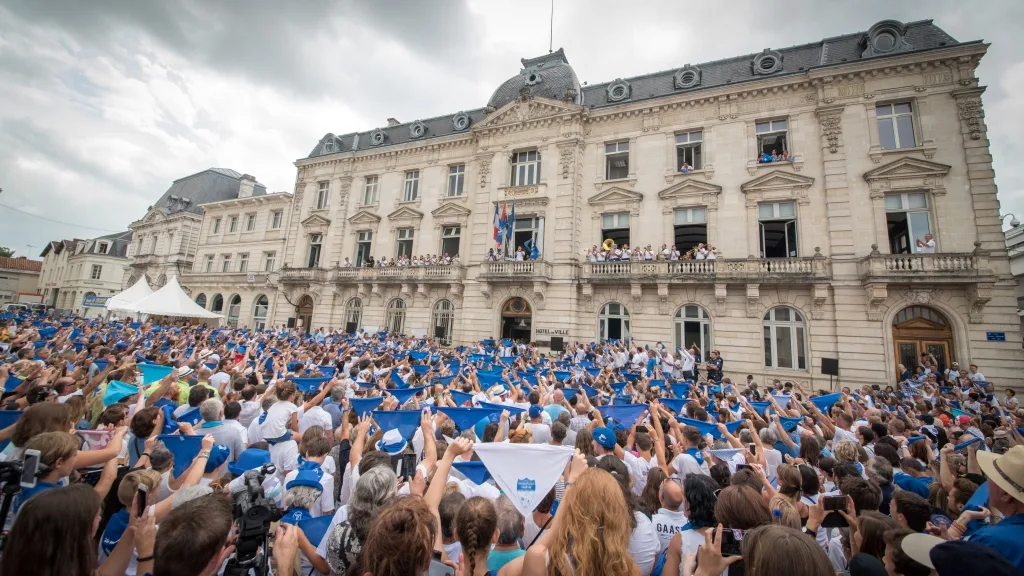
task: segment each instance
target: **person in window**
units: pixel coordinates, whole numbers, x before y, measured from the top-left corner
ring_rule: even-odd
[[[620,260],[622,255],[622,251],[620,247],[613,243],[612,248],[609,252],[608,250],[607,259],[609,261],[616,261]]]
[[[782,156],[782,160],[790,163],[794,162],[795,158],[796,157],[792,155],[787,151],[789,150],[784,150]]]
[[[495,262],[497,258],[493,248],[492,248],[488,250],[487,259],[488,262]]]
[[[527,240],[524,244],[527,251],[528,257],[531,260],[535,260],[539,259],[539,249],[538,249],[535,241],[532,238]]]
[[[347,268],[352,266],[352,264],[350,260],[346,257],[342,266],[343,267]]]
[[[525,251],[523,246],[519,246],[515,253],[514,259],[519,262],[524,261],[525,257]]]
[[[450,265],[451,263],[451,258],[448,253],[444,253],[443,259],[444,265]]]
[[[708,245],[707,247],[706,260],[715,260],[717,257],[717,251],[714,246]]]
[[[663,244],[660,253],[660,259],[665,260],[669,260],[671,253],[667,245],[668,244]]]
[[[779,162],[783,159],[782,158],[778,153],[777,149],[773,149],[771,155],[771,159],[770,161],[774,163]]]
[[[693,169],[692,168],[689,164],[684,161],[680,167],[680,171],[684,174],[688,174],[688,172]]]
[[[930,233],[926,233],[923,240],[919,239],[916,240],[917,252],[924,254],[930,254],[935,253],[936,244],[934,238]]]
[[[767,152],[762,152],[759,159],[759,163],[766,164],[766,163],[770,163],[774,160],[772,160],[772,155]]]
[[[646,261],[654,261],[655,255],[651,245],[649,243],[645,248],[643,254],[643,259]]]
[[[680,259],[681,255],[676,245],[672,245],[671,250],[669,256],[669,260],[673,261],[677,261]]]
[[[607,257],[607,253],[606,252],[602,250],[598,250],[596,253],[596,259],[598,262],[602,262],[606,261]]]

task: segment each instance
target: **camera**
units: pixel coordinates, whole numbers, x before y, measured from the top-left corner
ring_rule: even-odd
[[[23,488],[31,489],[36,487],[39,468],[40,453],[38,450],[26,449],[23,454],[23,459],[4,462],[0,462],[0,482],[3,486],[0,492],[0,526],[5,525],[13,498]],[[0,554],[6,545],[7,532],[3,530],[0,534]]]
[[[266,497],[262,485],[267,476],[277,473],[274,464],[265,464],[261,468],[247,471],[243,477],[243,488],[232,493],[233,506],[232,510],[237,526],[237,537],[235,556],[229,560],[224,572],[225,576],[240,576],[252,573],[258,576],[269,575],[269,540],[271,524],[282,517],[282,511],[272,499]]]

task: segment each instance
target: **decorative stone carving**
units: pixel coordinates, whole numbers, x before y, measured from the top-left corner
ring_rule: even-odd
[[[748,318],[757,318],[759,315],[760,296],[759,291],[759,284],[746,284],[746,312]]]
[[[834,154],[838,152],[839,140],[841,133],[841,117],[838,115],[829,115],[820,119],[822,132],[826,139],[830,153]]]
[[[456,114],[452,117],[453,129],[456,131],[463,131],[469,128],[471,124],[471,119],[466,112],[460,112]]]
[[[559,156],[559,166],[562,178],[565,179],[569,179],[572,173],[574,158],[574,146],[564,146],[559,149],[560,158]]]
[[[981,121],[983,117],[982,105],[980,99],[972,98],[968,99],[961,99],[957,101],[960,119],[964,121],[970,134],[970,139],[977,140],[981,138],[983,129]]]
[[[593,298],[593,285],[589,284],[581,284],[582,288],[583,308],[589,308],[592,306]]]
[[[714,289],[715,287],[715,297],[716,301],[719,305],[725,304],[727,297],[727,284],[723,283],[716,283]]]
[[[539,310],[544,310],[546,302],[545,295],[547,283],[542,280],[533,281],[533,294],[535,307]]]
[[[386,143],[387,135],[382,129],[378,128],[372,131],[370,135],[371,146],[380,146]]]
[[[819,320],[824,318],[825,307],[828,297],[828,284],[815,284],[813,287],[813,299],[811,315],[812,319]]]
[[[906,297],[911,303],[926,305],[932,302],[935,295],[933,290],[929,289],[912,289],[907,292]]]
[[[486,155],[478,156],[477,159],[480,188],[485,188],[487,185],[488,177],[490,173],[493,154],[488,154]]]
[[[609,84],[606,90],[606,94],[608,101],[617,102],[630,98],[631,92],[631,88],[630,83],[620,78]]]
[[[638,283],[632,283],[630,286],[630,293],[632,304],[637,310],[639,313],[642,302],[642,284]]]
[[[701,81],[701,71],[699,67],[693,66],[687,64],[675,73],[674,78],[674,85],[676,89],[687,89],[695,87],[699,85]]]
[[[897,53],[911,50],[912,46],[905,40],[906,26],[897,20],[884,20],[875,24],[869,29],[866,41],[867,46],[862,54],[863,58]]]
[[[659,311],[660,314],[665,315],[669,313],[669,287],[667,283],[658,283]]]
[[[417,120],[409,126],[410,138],[413,139],[418,139],[423,137],[426,133],[426,127],[422,122]]]
[[[971,284],[965,291],[965,295],[970,307],[969,314],[969,319],[972,324],[977,323],[982,323],[984,320],[983,312],[985,307],[992,297],[993,285],[988,283]]]

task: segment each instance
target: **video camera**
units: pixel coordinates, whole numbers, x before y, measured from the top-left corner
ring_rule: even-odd
[[[269,541],[271,524],[281,518],[283,513],[273,500],[266,497],[262,485],[267,476],[277,473],[274,464],[265,464],[261,468],[245,472],[243,479],[243,488],[232,493],[233,517],[237,523],[237,537],[235,554],[228,562],[224,572],[225,576],[241,576],[250,574],[250,570],[257,576],[266,576],[269,572]]]
[[[0,527],[5,525],[10,509],[12,498],[23,488],[35,488],[37,483],[37,477],[39,469],[40,450],[26,449],[23,454],[23,459],[4,462],[0,462],[0,482],[3,486],[0,492]],[[0,536],[0,553],[2,553],[8,536],[7,531],[1,531]]]

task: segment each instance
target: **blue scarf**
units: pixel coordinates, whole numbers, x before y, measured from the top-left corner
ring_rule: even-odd
[[[307,520],[313,518],[310,512],[307,508],[295,507],[291,507],[281,518],[281,523],[294,525],[303,520]]]
[[[125,508],[114,514],[110,519],[104,530],[101,541],[101,548],[108,557],[117,545],[129,525],[129,511]]]
[[[200,427],[201,429],[210,428],[211,428],[223,425],[223,421],[214,421],[210,422],[204,422]]]
[[[259,417],[258,420],[259,424],[263,424],[266,420],[268,416],[269,412],[267,411],[263,411]]]
[[[704,463],[703,454],[696,448],[690,448],[685,450],[685,454],[689,455],[695,459],[698,465],[702,466]]]

